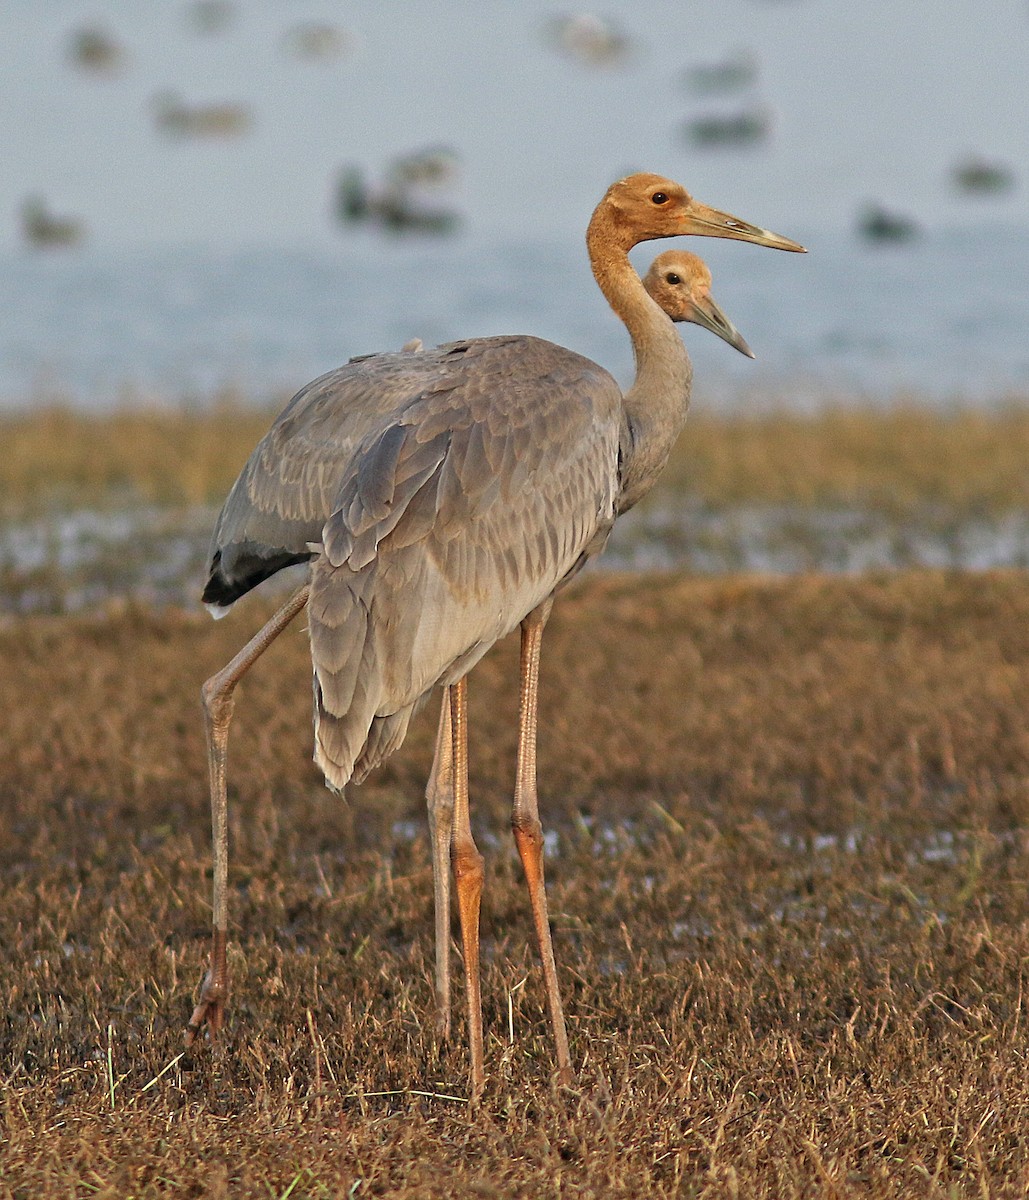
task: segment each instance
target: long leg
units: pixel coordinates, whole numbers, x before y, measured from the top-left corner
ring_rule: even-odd
[[[210,966],[202,983],[199,998],[184,1035],[186,1045],[191,1046],[205,1022],[213,1040],[222,1025],[228,991],[227,950],[227,898],[228,838],[226,772],[228,733],[234,704],[233,691],[239,680],[282,631],[307,605],[310,589],[306,584],[285,604],[224,668],[205,682],[202,693],[208,751],[212,820],[214,865],[213,908],[213,934]]]
[[[452,836],[454,804],[454,778],[450,688],[444,688],[434,758],[426,793],[432,849],[436,944],[435,987],[438,1029],[444,1039],[449,1040],[451,1029],[450,951],[450,855]]]
[[[512,819],[512,827],[527,881],[536,933],[542,962],[548,1004],[556,1047],[558,1076],[562,1083],[570,1083],[574,1079],[559,988],[545,893],[542,826],[539,818],[536,782],[536,744],[539,659],[543,632],[553,602],[549,599],[523,619],[521,630],[519,733],[515,792]]]
[[[483,859],[474,842],[470,824],[468,788],[467,727],[467,679],[463,678],[450,687],[450,706],[452,730],[454,794],[454,823],[451,853],[456,885],[464,959],[471,1069],[471,1088],[473,1101],[480,1097],[484,1083],[483,1032],[479,975],[479,913],[484,874]]]

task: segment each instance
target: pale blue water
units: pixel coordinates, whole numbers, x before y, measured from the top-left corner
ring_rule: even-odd
[[[541,0],[485,5],[476,0],[236,1],[234,20],[219,35],[198,36],[186,0],[157,5],[123,0],[8,0],[0,17],[0,407],[23,405],[52,390],[83,406],[110,405],[122,394],[205,397],[229,384],[260,400],[293,388],[351,355],[400,345],[415,333],[430,341],[496,332],[532,332],[580,349],[626,378],[632,368],[628,345],[585,271],[581,232],[607,183],[634,168],[660,171],[684,182],[700,199],[810,244],[807,260],[709,241],[689,243],[713,262],[717,296],[759,354],[753,365],[698,330],[687,335],[697,363],[696,400],[713,403],[891,397],[906,388],[939,402],[957,396],[978,404],[1029,384],[1029,11],[1024,0],[877,0],[845,5],[805,0],[603,0],[594,11],[612,20],[630,44],[624,60],[602,69],[568,59],[544,35],[554,16],[592,6]],[[440,142],[453,148],[463,167],[452,199],[466,221],[456,241],[389,243],[333,224],[333,180],[344,162],[378,177],[393,156]],[[253,125],[234,141],[178,141],[162,136],[154,121],[154,96],[167,90],[191,104],[231,101],[246,106]],[[34,192],[85,226],[84,249],[36,258],[22,249],[18,211]],[[755,147],[703,149],[683,136],[686,121],[743,107],[770,114],[771,135]],[[914,218],[925,234],[911,246],[870,248],[854,236],[857,214],[869,200]],[[351,38],[343,57],[314,65],[289,57],[283,37],[297,21],[337,22]],[[76,69],[67,53],[73,30],[101,26],[123,51],[119,71],[103,77]],[[689,86],[690,71],[744,53],[758,63],[757,77],[740,92],[705,97]],[[954,186],[953,165],[970,153],[1007,165],[1014,186],[994,196],[970,196]]]
[[[413,335],[430,344],[459,337],[518,332],[544,336],[591,356],[626,381],[633,372],[628,338],[594,286],[579,237],[517,242],[480,232],[443,240],[389,239],[362,233],[340,243],[302,249],[89,248],[77,253],[34,254],[16,250],[0,254],[0,404],[9,410],[56,397],[86,409],[154,399],[206,401],[227,386],[260,403],[288,393],[355,354],[398,348]],[[713,293],[753,346],[758,361],[747,361],[704,330],[682,326],[695,364],[695,403],[714,407],[753,403],[808,406],[830,400],[890,402],[907,391],[933,403],[991,403],[1007,395],[1029,396],[1029,232],[1015,225],[928,232],[915,243],[897,247],[866,245],[849,231],[790,230],[811,248],[805,257],[708,239],[680,241],[705,255],[715,273]],[[641,271],[661,246],[642,246],[634,253]]]

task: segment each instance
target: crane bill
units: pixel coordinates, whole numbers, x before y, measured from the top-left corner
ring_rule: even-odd
[[[755,355],[743,337],[717,304],[709,295],[690,302],[684,320],[697,324],[707,329],[749,358],[754,359]]]
[[[768,230],[748,223],[730,214],[710,207],[693,200],[684,218],[686,226],[681,233],[702,236],[709,236],[749,242],[775,249],[806,254],[806,248],[798,243]]]

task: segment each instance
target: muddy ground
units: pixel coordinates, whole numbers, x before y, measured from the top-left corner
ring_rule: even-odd
[[[190,610],[116,606],[92,615],[8,618],[0,630],[0,995],[0,1197],[337,1197],[386,1196],[1025,1197],[1029,1185],[1029,575],[1016,570],[983,574],[917,571],[855,577],[612,576],[582,579],[559,600],[544,646],[540,772],[551,910],[578,1083],[557,1088],[527,903],[507,824],[514,746],[516,646],[506,642],[476,669],[471,685],[473,821],[488,866],[483,924],[488,1086],[481,1107],[469,1108],[464,1031],[442,1045],[433,1025],[431,883],[421,792],[431,755],[434,713],[422,713],[404,749],[344,802],[324,789],[310,761],[310,688],[303,628],[289,630],[241,687],[231,753],[231,1009],[223,1042],[182,1056],[181,1034],[208,949],[210,846],[198,688],[269,612],[256,597],[217,625]]]

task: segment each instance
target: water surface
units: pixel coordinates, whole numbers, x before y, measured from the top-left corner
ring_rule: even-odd
[[[80,254],[41,256],[15,250],[0,255],[0,405],[20,408],[54,396],[83,408],[106,407],[129,400],[206,398],[226,386],[264,404],[355,355],[399,347],[412,336],[435,342],[498,333],[532,333],[574,348],[610,368],[624,384],[632,375],[629,339],[591,280],[581,235],[527,241],[473,233],[440,241],[354,236],[344,245],[213,250],[207,247],[91,248]],[[868,247],[848,231],[791,230],[809,242],[805,257],[708,239],[690,241],[712,264],[715,296],[743,331],[758,356],[752,363],[698,327],[682,327],[696,367],[696,402],[719,406],[759,403],[807,408],[827,400],[887,402],[906,391],[934,402],[988,403],[1007,393],[1029,393],[1029,236],[1018,226],[1000,225],[987,229],[938,231],[904,247]],[[633,255],[641,271],[661,245],[650,244]]]

